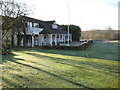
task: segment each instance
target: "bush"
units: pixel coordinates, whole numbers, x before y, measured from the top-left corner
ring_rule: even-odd
[[[10,41],[9,40],[5,40],[2,45],[2,48],[1,52],[2,50],[2,55],[10,54],[11,52],[10,45]]]
[[[94,42],[91,40],[87,42],[82,44],[83,45],[77,46],[44,46],[41,48],[46,49],[62,49],[75,50],[84,50]]]

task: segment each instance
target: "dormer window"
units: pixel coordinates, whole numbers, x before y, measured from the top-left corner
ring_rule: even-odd
[[[58,29],[58,25],[54,24],[52,26],[53,29]]]
[[[55,21],[54,24],[57,24]]]

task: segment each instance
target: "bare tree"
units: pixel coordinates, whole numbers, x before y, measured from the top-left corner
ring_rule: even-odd
[[[108,39],[113,40],[115,36],[115,32],[114,31],[116,30],[111,29],[113,28],[109,26],[105,29],[107,29],[107,33],[108,33],[106,36]]]
[[[18,28],[22,26],[24,26],[23,19],[22,21],[23,16],[25,16],[29,14],[30,10],[29,10],[27,5],[24,3],[20,3],[16,2],[13,0],[0,0],[0,9],[1,7],[0,12],[1,17],[2,15],[2,25],[0,27],[2,27],[2,38],[3,40],[10,37],[10,36],[15,33],[12,32],[16,32],[20,31],[15,28]]]
[[[24,3],[19,3],[13,0],[0,0],[0,17],[2,17],[2,23],[0,25],[0,32],[2,32],[2,45],[4,46],[2,46],[4,50],[1,50],[5,52],[9,50],[10,52],[10,44],[8,40],[9,40],[9,38],[15,34],[20,32],[20,30],[24,30],[22,31],[26,30],[24,29],[25,25],[23,17],[29,14],[30,10],[26,4]],[[26,35],[25,32],[24,35]],[[22,29],[19,28],[24,28]]]
[[[96,29],[88,31],[83,31],[82,34],[84,35],[82,35],[84,39],[88,39],[101,40],[113,40],[118,38],[118,30],[111,29],[113,28],[109,26],[110,27],[105,27],[106,30],[102,30]]]

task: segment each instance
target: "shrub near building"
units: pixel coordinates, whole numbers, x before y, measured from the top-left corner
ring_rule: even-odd
[[[79,26],[73,25],[69,25],[69,31],[71,35],[72,33],[72,40],[75,41],[80,41],[81,32],[81,28]],[[68,31],[68,25],[61,25],[63,29],[63,30]]]
[[[5,40],[2,45],[2,51],[1,49],[2,53],[0,54],[4,55],[9,54],[11,53],[10,44],[9,40]]]

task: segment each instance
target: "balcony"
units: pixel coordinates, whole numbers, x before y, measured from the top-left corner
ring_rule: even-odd
[[[28,28],[26,33],[29,34],[39,35],[39,34],[43,29],[44,28],[40,28],[30,27],[32,28]]]

